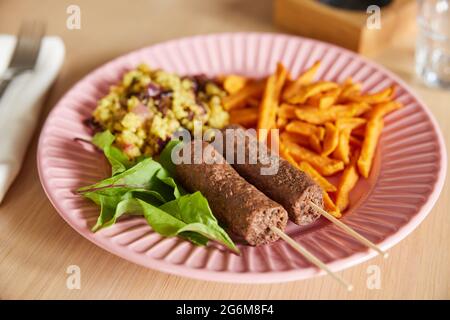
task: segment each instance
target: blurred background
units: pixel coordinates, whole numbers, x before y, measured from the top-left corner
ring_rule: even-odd
[[[22,21],[28,19],[38,19],[47,22],[47,33],[61,36],[66,46],[66,60],[62,73],[63,82],[58,81],[57,85],[67,88],[90,70],[112,58],[131,50],[169,39],[192,35],[218,32],[255,31],[301,33],[296,26],[284,27],[284,14],[275,21],[275,8],[281,3],[284,7],[293,1],[265,0],[149,0],[120,1],[98,0],[94,1],[84,0],[73,1],[69,0],[1,0],[0,5],[0,33],[16,33]],[[407,37],[403,31],[399,38],[393,41],[398,49],[396,55],[414,57],[414,19],[403,19],[401,25],[409,31]],[[81,15],[81,28],[70,30],[66,25],[69,15],[66,11],[69,6],[75,4],[79,6]],[[402,64],[408,60],[400,59],[390,66],[396,72],[406,77]],[[324,21],[316,21],[317,26],[329,24],[329,17],[325,16]],[[317,1],[303,0],[297,2],[299,4]],[[342,12],[343,10],[330,7],[333,12]],[[297,23],[301,26],[304,22],[299,18]],[[343,39],[349,36],[338,34]],[[358,15],[367,16],[364,11]],[[66,73],[71,75],[65,78]]]
[[[100,0],[93,1],[89,0],[74,1],[70,0],[1,0],[0,5],[0,33],[17,33],[21,22],[26,19],[39,19],[47,22],[47,33],[61,36],[66,46],[66,59],[63,73],[71,74],[69,78],[62,76],[68,83],[57,84],[67,87],[95,67],[119,55],[135,49],[166,40],[190,35],[231,31],[274,31],[278,30],[272,23],[272,0],[151,0],[118,1]],[[78,5],[81,10],[81,29],[68,30],[66,26],[66,21],[69,15],[65,12],[69,6],[74,4]]]
[[[132,50],[166,40],[190,35],[220,32],[249,31],[274,32],[285,32],[307,36],[338,44],[374,58],[410,82],[415,82],[414,65],[417,3],[424,1],[402,0],[389,1],[317,0],[137,0],[132,1],[86,0],[1,0],[0,5],[0,33],[16,34],[23,20],[43,20],[47,25],[47,34],[61,36],[66,45],[66,58],[61,75],[56,84],[56,92],[58,96],[91,70],[114,57]],[[381,5],[381,28],[370,30],[365,26],[369,16],[376,19],[376,12],[365,10],[360,11],[339,9],[339,6],[365,9],[368,3]],[[80,7],[80,29],[71,29],[67,27],[71,4]],[[50,101],[51,106],[58,97],[52,97]]]

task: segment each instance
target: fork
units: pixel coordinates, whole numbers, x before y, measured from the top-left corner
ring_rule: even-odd
[[[14,52],[8,67],[4,73],[0,77],[0,99],[9,85],[15,77],[26,71],[30,71],[34,69],[41,46],[41,41],[45,31],[45,26],[42,22],[34,21],[32,22],[25,22],[21,25],[18,36],[18,39],[15,47]]]

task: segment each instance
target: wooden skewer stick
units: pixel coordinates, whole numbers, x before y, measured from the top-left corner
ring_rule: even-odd
[[[319,212],[327,219],[334,224],[343,230],[348,234],[356,239],[368,247],[373,249],[376,251],[385,258],[388,258],[389,254],[386,252],[382,250],[376,245],[372,242],[342,222],[314,203],[311,201],[309,201],[309,204],[313,207]]]
[[[305,257],[306,259],[319,268],[325,271],[329,275],[336,280],[342,285],[349,291],[353,291],[353,286],[330,270],[325,264],[311,253],[305,248],[298,243],[281,230],[274,226],[270,226],[270,229],[278,235],[285,241],[295,250]]]

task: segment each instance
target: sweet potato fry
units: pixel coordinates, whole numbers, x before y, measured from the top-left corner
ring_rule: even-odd
[[[338,103],[341,103],[348,102],[351,96],[360,95],[361,89],[361,85],[358,83],[354,83],[352,79],[353,78],[347,78],[342,85],[340,94],[337,100]]]
[[[359,171],[362,176],[366,178],[369,176],[372,165],[373,160],[380,135],[384,125],[383,117],[387,114],[402,107],[402,104],[395,101],[386,102],[375,105],[369,116],[369,119],[366,125],[364,138],[361,149],[361,153],[358,160],[357,164]]]
[[[287,124],[288,123],[288,119],[280,117],[277,117],[276,123],[276,127],[279,129],[283,130]]]
[[[326,210],[336,218],[340,218],[342,215],[339,210],[339,209],[334,203],[327,192],[327,191],[332,192],[337,191],[336,187],[332,184],[318,172],[308,163],[303,161],[298,164],[287,150],[287,149],[281,141],[280,146],[280,156],[289,162],[297,168],[303,171],[311,177],[323,190],[323,197]]]
[[[295,113],[296,107],[292,105],[287,104],[283,104],[278,108],[277,112],[278,116],[282,118],[289,119],[294,119],[296,118],[296,114]]]
[[[326,211],[331,214],[335,217],[337,218],[341,218],[342,216],[342,215],[339,209],[333,201],[327,192],[324,191],[323,194],[324,206]]]
[[[344,113],[351,114],[350,111],[351,111],[348,107],[343,105],[335,106],[324,110],[321,110],[315,107],[303,107],[295,109],[295,113],[297,118],[306,122],[318,125],[326,123],[326,122],[335,121],[339,114]]]
[[[368,177],[372,166],[373,159],[378,142],[378,140],[384,125],[383,119],[379,117],[375,117],[370,119],[366,125],[365,133],[365,137],[361,148],[361,152],[357,164],[358,169],[361,175],[366,178]]]
[[[357,164],[360,174],[366,178],[369,176],[372,165],[373,159],[378,141],[381,134],[382,129],[384,125],[383,117],[387,114],[402,107],[402,104],[395,101],[390,101],[375,105],[369,116],[369,120],[366,126],[365,131],[364,140],[362,144],[361,151]]]
[[[230,118],[230,123],[239,124],[245,127],[251,127],[256,125],[258,118],[258,108],[252,107],[253,108],[248,108],[236,109],[232,110],[229,112]]]
[[[355,103],[349,104],[354,111],[353,117],[358,117],[365,114],[370,111],[371,111],[371,105],[365,102],[359,102]]]
[[[339,132],[339,137],[337,146],[333,152],[333,156],[335,159],[342,160],[345,164],[349,163],[351,133],[353,129],[357,128],[361,126],[366,123],[366,119],[362,118],[342,118],[336,120],[336,127]]]
[[[377,104],[387,102],[391,100],[393,95],[395,91],[395,88],[396,87],[392,86],[376,93],[368,94],[354,94],[349,96],[349,100],[356,102],[365,102],[371,104]]]
[[[309,143],[312,150],[319,154],[321,154],[322,150],[321,139],[320,141],[319,137],[315,134],[308,137],[309,139]]]
[[[309,140],[309,144],[312,149],[316,152],[320,154],[322,151],[321,141],[323,140],[325,133],[325,128],[321,127],[301,121],[293,121],[289,123],[285,128],[287,132],[293,133],[305,136],[307,136]]]
[[[364,138],[365,134],[365,126],[361,126],[353,130],[352,131],[352,135],[353,135],[360,138]]]
[[[320,81],[315,83],[314,83],[300,87],[300,90],[292,97],[286,100],[292,104],[304,104],[308,98],[309,98],[327,91],[338,88],[338,84],[334,82],[324,81]]]
[[[341,212],[347,209],[349,202],[349,195],[351,191],[355,186],[357,182],[359,177],[358,172],[356,165],[357,160],[359,155],[357,151],[352,157],[350,164],[345,168],[340,178],[338,185],[336,196],[336,205]]]
[[[326,131],[324,139],[322,152],[321,155],[323,156],[327,156],[331,154],[336,148],[338,144],[339,140],[339,131],[337,127],[330,122],[326,122],[328,123],[325,123],[325,129]]]
[[[326,191],[323,195],[327,210],[338,218],[348,205],[348,195],[358,179],[358,174],[367,178],[370,173],[375,152],[384,123],[383,117],[403,105],[393,100],[396,87],[392,86],[378,92],[362,93],[360,83],[355,82],[350,78],[339,84],[335,82],[313,80],[320,66],[319,61],[292,80],[288,72],[280,62],[275,72],[265,79],[256,81],[237,75],[223,76],[221,82],[229,95],[223,99],[224,108],[230,113],[230,122],[265,130],[258,131],[258,140],[279,146],[280,155],[298,168],[310,173]],[[325,177],[344,170],[338,191]],[[268,134],[271,129],[278,129],[282,132],[277,140],[272,142]],[[336,197],[331,198],[329,192],[337,192]],[[359,150],[359,155],[353,155],[354,150]]]
[[[333,158],[340,160],[344,162],[344,164],[348,164],[350,160],[349,158],[350,152],[350,142],[351,128],[346,127],[341,130],[339,130],[339,141],[337,146],[333,153]]]
[[[324,139],[325,135],[325,128],[323,127],[319,127],[317,134],[317,135],[321,142]]]
[[[370,116],[370,118],[381,118],[385,116],[389,113],[398,109],[402,107],[402,104],[398,102],[394,101],[388,101],[390,102],[386,102],[375,105],[372,110]]]
[[[306,122],[318,125],[323,124],[327,122],[333,122],[340,118],[349,118],[353,117],[358,116],[365,113],[370,110],[370,105],[366,103],[354,103],[346,105],[335,105],[329,108],[325,109],[319,109],[315,107],[300,107],[295,109],[295,113],[298,119],[302,120]]]
[[[273,100],[274,100],[274,104],[272,109],[271,110],[272,127],[270,128],[274,128],[275,126],[276,119],[279,106],[280,96],[281,98],[282,89],[285,83],[289,73],[282,63],[278,63],[277,67],[275,88]]]
[[[287,70],[279,62],[276,72],[267,78],[267,82],[259,109],[259,116],[257,125],[258,133],[258,139],[261,141],[265,141],[267,138],[268,129],[269,130],[276,127],[276,118],[278,106],[278,103],[282,88],[286,79],[287,74]]]
[[[359,139],[353,136],[350,136],[350,144],[357,147],[361,147],[362,145],[362,141]],[[353,134],[353,131],[352,132]]]
[[[249,98],[261,96],[265,88],[266,80],[260,80],[258,81],[253,81],[248,83],[240,90],[234,94],[229,95],[223,98],[222,100],[224,107],[227,111],[237,108],[245,106],[245,105]]]
[[[249,98],[247,102],[247,106],[250,107],[252,107],[259,108],[260,102],[261,101],[257,98]]]
[[[302,121],[301,121],[295,120],[297,121],[292,121],[286,125],[286,131],[294,133],[301,134],[307,136],[317,135],[317,136],[321,141],[323,139],[325,132],[324,128]]]
[[[280,145],[280,156],[289,162],[297,168],[303,171],[311,177],[324,191],[329,192],[334,192],[338,189],[307,162],[303,161],[297,163],[287,149],[287,148],[283,142],[280,142],[279,147]]]
[[[363,118],[359,118],[355,117],[357,118],[345,118],[337,119],[336,122],[336,127],[339,129],[349,128],[351,130],[355,129],[363,125],[367,122],[367,120]]]
[[[296,161],[304,161],[308,162],[320,173],[325,176],[329,176],[334,174],[344,169],[344,162],[324,157],[316,153],[289,141],[283,141],[288,150]]]
[[[280,136],[281,141],[286,141],[298,144],[304,147],[310,148],[310,142],[308,137],[294,133],[284,131]]]
[[[284,90],[282,96],[283,100],[287,100],[296,95],[300,88],[304,85],[310,84],[312,81],[316,73],[320,66],[320,61],[317,61],[308,69],[299,75],[297,79],[294,81],[289,83]]]
[[[307,162],[303,161],[301,161],[298,165],[299,169],[300,169],[309,175],[324,191],[329,192],[334,192],[338,189],[335,186],[324,177],[315,169]]]
[[[236,75],[229,75],[225,77],[223,81],[223,85],[224,89],[229,93],[227,94],[234,94],[240,91],[246,84],[248,80],[248,78],[242,76]]]
[[[319,108],[320,109],[325,109],[330,107],[336,103],[337,99],[339,96],[341,89],[342,88],[336,88],[327,92],[316,95],[309,98],[308,99],[306,103],[308,105],[315,106]]]
[[[300,169],[299,165],[298,164],[294,159],[288,150],[283,141],[282,139],[279,143],[279,148],[280,156],[286,160],[294,166],[299,169]]]
[[[271,134],[269,133],[267,137],[267,145],[270,150],[275,154],[279,154],[280,143],[280,138],[279,134]]]
[[[263,134],[263,130],[258,129],[267,129],[268,131],[271,121],[271,113],[272,113],[271,109],[274,108],[274,100],[276,80],[276,74],[273,74],[268,77],[261,102],[259,108],[259,116],[257,124],[258,134],[258,140],[264,141],[267,137],[267,132]]]

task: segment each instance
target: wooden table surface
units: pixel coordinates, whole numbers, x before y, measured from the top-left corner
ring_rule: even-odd
[[[323,277],[281,284],[255,285],[239,285],[199,281],[170,275],[143,268],[106,252],[82,237],[64,222],[47,199],[39,182],[36,165],[36,145],[40,127],[30,144],[21,172],[0,207],[0,299],[40,299],[45,298],[92,299],[111,298],[180,299],[185,298],[216,299],[377,299],[450,298],[450,209],[448,179],[440,198],[431,213],[414,232],[391,250],[389,259],[385,260],[379,257],[339,273],[355,285],[355,290],[349,293],[328,277]],[[41,18],[48,22],[48,34],[57,34],[65,40],[67,53],[64,66],[46,101],[40,124],[63,93],[84,75],[99,65],[123,53],[167,39],[196,34],[229,31],[278,31],[271,22],[271,0],[216,0],[112,1],[2,0],[0,4],[0,33],[15,33],[24,18]],[[450,91],[425,88],[414,77],[414,33],[397,41],[394,45],[373,59],[389,68],[401,77],[424,99],[439,122],[449,150],[450,134]],[[75,2],[81,7],[81,30],[67,30],[66,25],[66,7]],[[69,290],[66,285],[68,265],[78,265],[81,270],[81,290]],[[366,286],[370,265],[378,265],[381,271],[381,288],[369,290]]]

